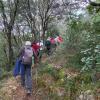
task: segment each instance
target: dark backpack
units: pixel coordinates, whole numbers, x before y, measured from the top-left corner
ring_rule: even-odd
[[[22,59],[22,63],[25,64],[31,64],[32,63],[32,59],[33,53],[32,47],[26,47],[28,46],[24,47],[24,53]]]
[[[48,39],[45,43],[45,46],[50,46],[51,44],[51,43]]]

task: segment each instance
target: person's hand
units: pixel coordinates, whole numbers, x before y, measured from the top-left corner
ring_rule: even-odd
[[[18,74],[15,78],[18,84],[19,82],[20,84],[21,78],[20,74],[19,76]]]
[[[34,68],[34,64],[32,64],[32,70]]]

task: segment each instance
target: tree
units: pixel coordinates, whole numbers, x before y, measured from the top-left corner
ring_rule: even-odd
[[[22,0],[20,6],[20,12],[19,13],[21,16],[21,21],[20,23],[19,21],[20,25],[22,21],[23,24],[23,22],[27,24],[25,25],[28,26],[31,31],[31,35],[32,33],[34,35],[34,39],[37,40],[37,31],[38,33],[37,24],[37,11],[36,7],[37,9],[37,4],[35,0],[34,1],[30,0],[25,0],[27,1],[23,0]]]
[[[43,36],[42,34],[44,40],[45,37],[45,34],[48,27],[49,22],[50,22],[53,15],[53,9],[54,11],[53,7],[55,2],[55,0],[39,0],[39,2],[37,3],[39,3],[38,7],[40,19],[41,21],[42,30]]]
[[[33,0],[35,1],[29,0],[25,0],[27,1],[22,0],[21,6],[20,9],[20,15],[22,16],[23,20],[24,23],[25,21],[28,23],[26,23],[31,30],[31,32],[34,36],[34,38],[36,41],[38,37],[39,39],[40,33],[41,33],[43,37],[43,39],[44,39],[46,31],[48,30],[48,25],[54,20],[56,16],[55,11],[56,8],[60,6],[54,6],[58,3],[57,2],[56,0]]]
[[[12,64],[13,56],[13,52],[11,38],[13,27],[14,27],[15,19],[17,15],[18,10],[19,0],[10,1],[10,0],[5,1],[1,0],[0,1],[0,6],[3,22],[4,28],[4,32],[6,35],[8,43],[8,53],[9,57],[8,64],[8,68],[7,69],[9,70]],[[6,4],[8,5],[5,5]]]

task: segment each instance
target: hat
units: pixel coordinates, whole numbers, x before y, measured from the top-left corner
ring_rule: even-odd
[[[31,46],[31,42],[30,41],[26,41],[25,44],[26,45],[27,45]]]

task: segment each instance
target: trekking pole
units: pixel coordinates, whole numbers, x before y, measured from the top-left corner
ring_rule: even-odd
[[[36,86],[37,84],[37,75],[38,77],[37,67],[36,69]]]
[[[32,62],[31,73],[32,78],[33,76],[33,70],[34,60],[34,56],[32,56]]]

